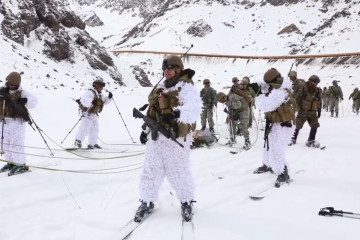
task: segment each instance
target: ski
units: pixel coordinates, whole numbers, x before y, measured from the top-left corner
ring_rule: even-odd
[[[195,226],[191,219],[191,221],[185,221],[183,218],[182,220],[182,225],[181,240],[194,240],[195,238]]]
[[[95,150],[91,148],[79,148],[75,147],[73,148],[65,148],[66,151],[70,151],[83,150]]]
[[[32,171],[29,169],[25,171],[18,171],[13,173],[9,172],[8,171],[8,176],[11,176],[18,175],[30,172]]]
[[[249,195],[249,198],[253,200],[259,200],[263,199],[276,189],[277,189],[283,185],[286,184],[284,183],[280,184],[282,185],[273,185],[256,192],[253,194]],[[293,174],[295,175],[299,173],[306,171],[304,170],[300,170],[298,171],[297,171]],[[291,179],[287,182],[286,183],[288,184],[289,184],[294,180],[292,179]]]
[[[131,234],[145,221],[148,217],[152,215],[155,210],[154,208],[151,213],[145,214],[145,215],[141,220],[140,222],[135,222],[134,219],[133,219],[126,224],[122,229],[120,235],[120,239],[123,240],[128,239]]]

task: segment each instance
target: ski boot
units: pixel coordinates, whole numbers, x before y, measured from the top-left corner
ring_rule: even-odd
[[[181,209],[183,221],[184,221],[188,222],[192,220],[192,214],[193,216],[192,209],[192,203],[195,201],[190,201],[190,204],[189,202],[185,202],[181,203]]]
[[[279,174],[275,183],[275,187],[278,188],[283,184],[286,183],[290,183],[290,176],[288,174],[287,167],[285,167],[284,171],[280,175]]]
[[[273,173],[273,170],[269,167],[264,164],[262,166],[253,171],[253,174],[261,174],[267,172],[269,172]]]
[[[80,140],[76,139],[74,143],[74,146],[80,148],[82,147],[82,144]]]
[[[237,143],[236,142],[234,137],[231,137],[227,143],[226,144],[226,145],[233,146],[233,144]]]
[[[335,111],[331,110],[331,117],[334,117],[334,112]]]
[[[204,131],[206,128],[204,125],[201,129],[201,131]]]
[[[15,166],[13,163],[7,163],[7,164],[3,166],[0,170],[0,172],[4,172],[9,171]]]
[[[8,176],[13,176],[11,175],[19,174],[29,171],[29,167],[25,165],[14,165],[10,171],[9,170]]]
[[[145,202],[142,202],[137,211],[134,218],[134,221],[139,223],[144,218],[146,214],[150,214],[154,208],[154,206],[153,202],[150,202],[149,205]]]
[[[306,146],[308,147],[315,148],[319,148],[320,147],[320,143],[318,141],[314,140],[309,140],[306,142]]]
[[[251,143],[249,139],[247,138],[246,137],[245,142],[243,148],[243,149],[247,150],[251,148]]]
[[[210,127],[209,130],[211,134],[214,134],[214,128],[212,127]]]
[[[93,147],[97,149],[101,149],[103,148],[99,145],[97,144],[96,143]]]
[[[338,113],[337,111],[335,117],[338,118]]]
[[[95,148],[94,145],[89,144],[87,147],[87,149],[94,149]]]
[[[291,146],[296,144],[296,140],[293,138],[291,138],[290,143],[289,142],[288,146]]]

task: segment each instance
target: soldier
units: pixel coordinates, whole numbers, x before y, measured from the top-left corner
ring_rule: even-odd
[[[298,79],[297,76],[297,72],[295,71],[290,71],[289,76],[289,77],[292,82],[292,92],[295,96],[296,94],[296,93],[305,82],[303,79]]]
[[[305,146],[312,147],[319,147],[320,145],[315,139],[318,127],[320,126],[318,119],[321,115],[321,111],[322,99],[321,101],[322,92],[321,88],[317,87],[317,85],[320,81],[319,77],[313,74],[306,83],[302,85],[295,96],[297,105],[299,109],[296,119],[296,128],[292,137],[290,145],[296,144],[297,137],[300,130],[303,126],[306,120],[311,128],[309,136]]]
[[[330,86],[328,90],[329,94],[329,104],[331,115],[331,117],[334,117],[334,109],[335,111],[336,117],[338,117],[339,105],[339,101],[343,100],[343,94],[342,90],[340,86],[338,86],[338,81],[334,80],[335,81],[332,81],[333,86]]]
[[[350,93],[349,100],[352,98],[353,99],[352,110],[355,114],[356,112],[356,99],[353,97],[355,97],[357,92],[358,92],[358,89],[357,86],[351,94]]]
[[[325,87],[324,86],[322,93],[322,104],[323,108],[327,113],[329,109],[329,93],[327,88]]]
[[[359,89],[356,93],[355,95],[354,93],[353,99],[355,107],[355,112],[358,116],[359,112],[360,104],[360,92]]]
[[[262,89],[263,94],[262,94],[256,98],[256,106],[265,113],[266,122],[264,151],[263,160],[263,165],[255,170],[253,174],[258,174],[266,172],[273,172],[277,175],[277,179],[275,183],[275,187],[280,187],[281,184],[290,182],[290,178],[286,161],[285,150],[290,140],[294,128],[291,121],[295,120],[295,115],[291,101],[289,99],[289,92],[291,87],[291,83],[289,79],[287,79],[283,82],[281,75],[275,68],[270,68],[264,75],[265,84]]]
[[[246,98],[235,93],[235,88],[227,95],[221,92],[217,93],[217,100],[222,103],[225,103],[228,108],[228,111],[225,107],[225,112],[229,114],[229,123],[230,139],[228,143],[230,146],[236,142],[236,131],[237,121],[240,121],[238,126],[245,140],[244,149],[250,148],[251,144],[249,137],[248,125],[249,119],[249,102]],[[242,85],[243,90],[237,89],[244,92],[246,84]],[[250,95],[247,97],[251,99]]]
[[[200,96],[202,100],[203,104],[201,116],[201,122],[202,126],[201,131],[205,130],[206,126],[206,119],[208,119],[210,133],[214,133],[213,109],[213,107],[217,105],[216,96],[216,90],[211,87],[210,86],[210,80],[208,79],[203,80],[204,87],[200,92]]]
[[[11,72],[6,78],[6,83],[0,90],[0,114],[2,121],[1,135],[2,137],[1,150],[4,154],[4,158],[9,162],[1,168],[0,172],[9,171],[8,175],[11,176],[11,175],[25,172],[29,170],[29,168],[26,164],[26,158],[24,153],[24,149],[26,126],[25,122],[31,124],[31,120],[27,108],[32,108],[36,106],[37,100],[35,96],[21,87],[21,75],[17,72]]]
[[[95,149],[93,148],[101,149],[101,146],[97,144],[99,128],[99,124],[98,121],[99,115],[103,109],[103,106],[109,103],[113,95],[110,91],[106,96],[102,91],[105,85],[105,84],[102,80],[98,79],[92,82],[92,88],[90,88],[84,93],[80,99],[76,100],[79,105],[80,110],[82,118],[81,117],[80,125],[77,132],[76,137],[74,144],[75,147],[81,148],[84,140],[87,135],[88,137],[88,149]]]
[[[165,81],[157,86],[149,95],[149,108],[147,112],[147,116],[155,121],[164,128],[174,133],[177,138],[176,140],[184,146],[182,147],[175,142],[160,133],[151,132],[152,138],[147,141],[146,152],[143,170],[140,182],[140,196],[141,204],[136,213],[134,221],[139,223],[145,215],[151,212],[154,207],[154,203],[158,198],[159,190],[164,179],[166,177],[176,193],[177,197],[181,203],[182,216],[185,221],[190,221],[192,214],[192,204],[194,197],[194,183],[190,168],[190,148],[192,141],[192,133],[195,129],[197,120],[201,112],[201,100],[200,95],[193,83],[192,77],[196,72],[190,69],[185,69],[181,57],[170,55],[163,62],[162,68],[165,77]],[[143,131],[140,138],[146,137]],[[153,138],[154,133],[157,135]]]

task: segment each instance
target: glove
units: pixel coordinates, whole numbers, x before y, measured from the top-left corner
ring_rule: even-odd
[[[176,109],[172,112],[173,113],[163,115],[163,120],[168,121],[174,119],[176,119],[180,117],[180,110]]]
[[[18,99],[17,103],[20,104],[25,105],[27,102],[28,101],[27,98],[22,98]]]
[[[228,113],[228,109],[225,107],[223,111],[226,113]]]
[[[321,109],[318,109],[317,116],[319,119],[321,115]]]
[[[143,131],[142,131],[140,136],[140,140],[141,144],[146,144],[147,140],[148,142],[147,134]]]
[[[110,91],[108,97],[110,100],[113,96],[113,95]]]
[[[291,122],[287,121],[288,122],[282,122],[280,125],[283,127],[290,127],[288,128],[292,127],[292,126]]]

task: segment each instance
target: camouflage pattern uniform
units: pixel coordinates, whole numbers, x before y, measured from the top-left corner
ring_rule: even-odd
[[[322,98],[323,110],[324,108],[327,113],[329,110],[329,92],[327,88],[325,87],[324,86],[322,93]]]
[[[230,93],[228,96],[228,100],[226,103],[230,111],[229,115],[230,125],[233,128],[230,128],[230,136],[232,136],[232,139],[235,140],[236,128],[240,129],[240,135],[244,136],[246,143],[247,141],[250,145],[248,127],[250,110],[249,107],[249,103],[247,99],[246,98],[235,93]]]
[[[296,128],[293,136],[291,142],[295,144],[299,132],[302,128],[306,120],[311,128],[310,133],[308,140],[307,145],[311,145],[315,140],[317,129],[320,125],[318,119],[321,114],[321,102],[322,92],[321,88],[316,86],[320,81],[317,75],[312,75],[309,79],[309,81],[302,85],[300,89],[297,92],[295,96],[297,105],[299,109],[296,119]]]
[[[253,99],[255,99],[256,95],[255,91],[250,87],[247,85],[251,82],[250,81],[249,77],[245,76],[244,78],[243,76],[242,82],[243,80],[246,84],[246,89],[252,98]],[[248,127],[250,128],[252,127],[253,117],[253,108],[255,107],[254,102],[255,101],[251,101],[250,103],[249,101],[249,107],[250,111],[249,116],[249,122]]]
[[[297,77],[297,73],[296,71],[292,71],[289,73],[289,77],[292,83],[292,92],[295,96],[297,92],[305,82],[306,81],[302,79],[298,79]]]
[[[356,99],[353,97],[355,97],[357,92],[358,92],[358,88],[355,88],[353,92],[350,94],[349,99],[350,101],[351,97],[353,99],[352,110],[355,114],[356,111]]]
[[[354,93],[353,99],[355,107],[355,111],[357,114],[357,115],[359,114],[360,104],[360,91],[357,91],[355,95]]]
[[[216,97],[216,90],[211,87],[209,86],[211,85],[207,85],[207,80],[209,81],[208,84],[211,82],[207,79],[205,79],[204,82],[205,87],[200,91],[200,96],[202,100],[203,104],[201,116],[201,121],[202,129],[200,130],[205,130],[206,126],[206,119],[208,119],[209,126],[210,132],[213,132],[214,130],[213,111],[213,107],[217,104]]]
[[[343,100],[343,93],[341,87],[339,86],[338,85],[336,80],[332,81],[333,85],[334,86],[330,86],[328,90],[329,94],[329,104],[331,113],[331,117],[335,116],[334,115],[334,109],[335,111],[336,117],[338,117],[339,105],[339,101],[342,100]]]

